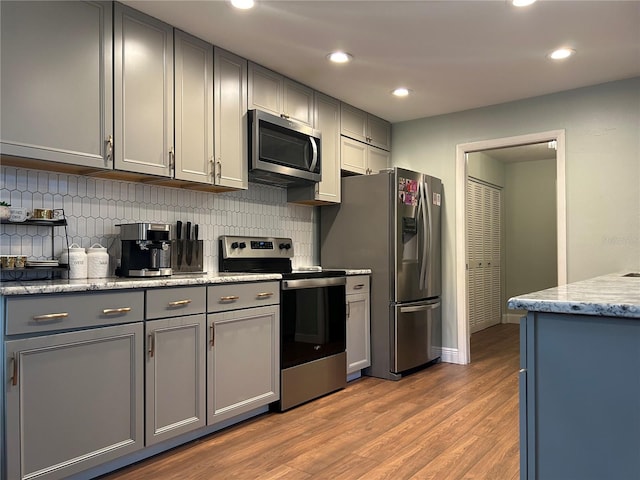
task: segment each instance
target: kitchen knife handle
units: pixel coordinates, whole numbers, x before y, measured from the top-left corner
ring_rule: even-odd
[[[193,227],[194,233],[194,240],[198,240],[199,232],[199,225],[197,224]]]
[[[186,240],[190,240],[191,238],[191,223],[190,221],[186,223]]]
[[[176,224],[176,239],[179,240],[181,239],[182,235],[182,221],[177,221]]]

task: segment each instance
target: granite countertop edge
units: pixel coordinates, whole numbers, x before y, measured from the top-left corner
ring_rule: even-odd
[[[516,296],[508,300],[507,306],[511,309],[541,312],[631,318],[640,318],[640,278],[628,277],[623,276],[629,272],[621,272],[601,276],[531,293]]]
[[[216,274],[186,275],[176,275],[169,277],[128,278],[111,277],[102,279],[54,280],[27,281],[23,282],[18,281],[0,285],[0,296],[40,294],[65,293],[145,288],[153,288],[216,284],[269,281],[280,281],[283,276],[277,273],[261,274],[224,274],[214,273]],[[346,269],[346,276],[356,275],[371,274],[371,269]]]

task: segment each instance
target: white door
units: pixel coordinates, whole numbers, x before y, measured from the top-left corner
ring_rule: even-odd
[[[501,266],[500,262],[501,254],[501,190],[470,178],[467,184],[467,243],[468,247],[467,270],[467,283],[468,299],[467,304],[470,334],[497,324],[501,322]]]

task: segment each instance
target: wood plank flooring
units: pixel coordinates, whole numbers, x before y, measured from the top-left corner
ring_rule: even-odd
[[[472,363],[465,366],[441,363],[405,377],[398,382],[366,377],[353,381],[343,390],[283,413],[268,413],[103,477],[108,480],[310,479],[360,479],[517,480],[519,476],[518,407],[518,378],[519,358],[518,325],[508,324],[495,326],[471,336]]]

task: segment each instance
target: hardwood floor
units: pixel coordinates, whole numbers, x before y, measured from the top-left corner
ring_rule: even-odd
[[[507,324],[495,326],[471,336],[472,363],[465,366],[441,363],[405,377],[398,382],[366,377],[353,381],[343,390],[283,413],[269,413],[108,475],[102,480],[308,479],[438,479],[517,480],[519,475],[518,422],[518,376],[519,360],[518,325]]]

